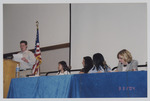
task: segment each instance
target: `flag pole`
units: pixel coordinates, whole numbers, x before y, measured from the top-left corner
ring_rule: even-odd
[[[36,23],[37,28],[38,30],[39,23],[37,20]]]
[[[38,76],[40,75],[40,64],[38,70],[37,74],[34,74]],[[39,30],[39,23],[40,22],[36,21],[37,30]],[[39,33],[38,32],[38,34],[39,34]]]
[[[32,71],[33,75],[38,76],[39,76],[40,72],[40,65],[42,62],[41,54],[39,42],[39,31],[38,26],[39,28],[39,23],[40,22],[36,21],[37,32],[36,37],[35,46],[35,50],[34,54],[36,59],[35,64],[33,66]]]

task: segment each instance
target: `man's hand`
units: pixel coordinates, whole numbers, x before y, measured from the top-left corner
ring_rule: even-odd
[[[29,63],[27,59],[24,57],[23,56],[22,60],[27,63]]]

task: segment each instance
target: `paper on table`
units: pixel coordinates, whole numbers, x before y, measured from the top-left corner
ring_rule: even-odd
[[[20,58],[23,58],[23,55],[21,54],[13,54],[13,60],[18,62],[22,62],[24,61]]]

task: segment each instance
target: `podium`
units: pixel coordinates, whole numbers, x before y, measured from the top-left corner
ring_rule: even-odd
[[[3,62],[3,98],[7,98],[7,94],[9,89],[10,83],[12,78],[15,78],[16,68],[17,64],[19,64],[19,62],[16,62],[9,59],[4,59]]]

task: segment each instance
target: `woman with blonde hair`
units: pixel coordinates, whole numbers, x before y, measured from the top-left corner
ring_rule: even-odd
[[[117,55],[118,61],[119,59],[118,67],[116,71],[120,72],[123,71],[138,71],[138,61],[137,60],[133,60],[132,57],[131,53],[127,50],[125,49],[121,50]]]

